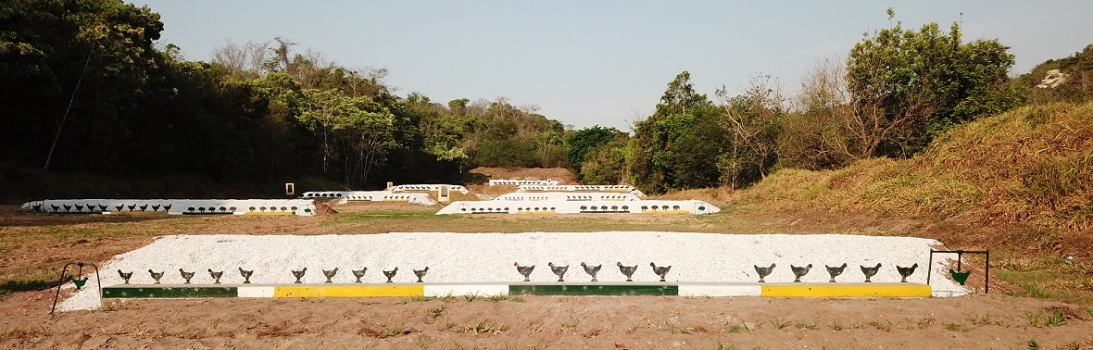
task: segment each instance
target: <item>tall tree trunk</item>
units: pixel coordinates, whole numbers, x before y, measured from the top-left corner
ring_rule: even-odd
[[[83,68],[80,72],[78,80],[72,93],[68,104],[60,122],[58,125],[56,132],[43,167],[43,170],[48,170],[54,152],[63,128],[68,116],[70,113],[75,101],[81,86],[84,74],[93,55],[89,54]]]

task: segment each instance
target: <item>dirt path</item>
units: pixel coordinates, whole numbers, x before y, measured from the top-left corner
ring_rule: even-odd
[[[419,300],[394,298],[365,299],[219,300],[140,300],[114,304],[100,311],[63,313],[54,317],[44,314],[50,300],[48,293],[21,293],[0,303],[0,348],[266,348],[275,349],[380,348],[403,349],[716,349],[719,342],[726,348],[820,348],[859,349],[1028,348],[1031,341],[1045,348],[1093,345],[1093,323],[1085,313],[1064,304],[999,296],[940,299],[874,300],[763,299],[755,297],[721,298],[652,297],[528,297],[499,301],[484,299]]]

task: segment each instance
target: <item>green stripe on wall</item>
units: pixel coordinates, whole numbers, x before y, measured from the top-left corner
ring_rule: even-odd
[[[525,285],[509,285],[509,295],[527,294],[534,295],[597,295],[606,296],[669,295],[673,296],[678,295],[678,286],[674,285],[628,285],[606,284],[570,285],[535,285],[531,284]]]
[[[230,297],[238,297],[237,287],[106,287],[102,289],[102,298],[207,298]]]

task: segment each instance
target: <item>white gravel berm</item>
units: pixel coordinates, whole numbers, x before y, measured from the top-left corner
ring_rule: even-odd
[[[789,265],[815,265],[802,282],[827,283],[829,277],[823,265],[850,264],[838,282],[861,282],[865,279],[858,266],[884,264],[873,282],[900,282],[895,266],[908,266],[917,263],[921,266],[907,282],[925,284],[927,270],[933,273],[932,284],[935,297],[962,295],[969,291],[947,277],[949,257],[939,254],[932,268],[926,269],[931,246],[941,246],[936,240],[906,237],[884,237],[836,234],[790,235],[657,232],[532,232],[526,233],[406,233],[343,235],[178,235],[161,237],[148,246],[117,256],[102,267],[103,286],[122,284],[117,270],[134,271],[131,284],[152,284],[148,270],[166,271],[162,284],[183,284],[178,269],[197,272],[193,284],[212,284],[207,269],[226,272],[220,282],[231,285],[243,282],[237,268],[255,271],[251,283],[291,283],[295,280],[290,270],[308,267],[303,283],[321,283],[326,281],[320,270],[340,268],[334,283],[351,283],[355,279],[349,271],[367,267],[365,283],[379,283],[387,280],[380,271],[400,267],[394,282],[410,283],[416,280],[411,270],[430,267],[424,282],[484,282],[517,283],[523,279],[512,264],[536,265],[531,282],[551,282],[557,279],[547,266],[548,262],[571,266],[565,280],[586,283],[591,279],[579,267],[581,262],[604,266],[597,279],[602,282],[626,281],[615,264],[640,265],[633,281],[651,283],[659,280],[648,264],[672,265],[667,282],[724,282],[753,283],[759,281],[753,265],[767,266],[777,262],[777,268],[765,280],[771,283],[792,282],[794,278]],[[95,309],[101,306],[93,277],[85,288],[58,305],[59,310]]]

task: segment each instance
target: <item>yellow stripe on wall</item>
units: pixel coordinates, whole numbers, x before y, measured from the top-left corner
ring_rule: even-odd
[[[892,284],[863,284],[794,284],[762,285],[761,295],[765,297],[931,297],[931,289],[930,285],[902,283]]]
[[[280,298],[293,297],[389,297],[424,296],[424,285],[405,286],[399,285],[393,285],[391,286],[278,286],[274,288],[274,297]]]

